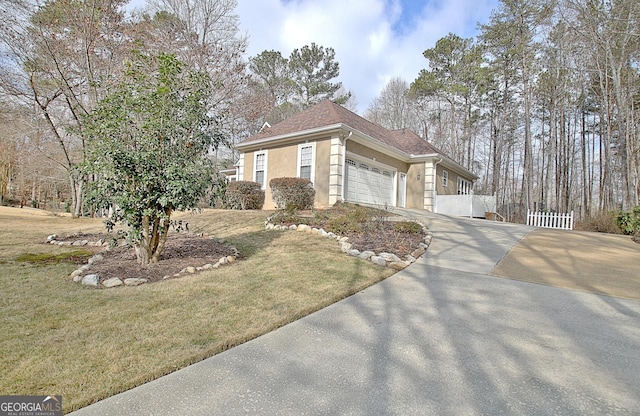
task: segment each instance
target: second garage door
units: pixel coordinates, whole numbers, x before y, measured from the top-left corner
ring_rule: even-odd
[[[393,172],[366,162],[357,160],[350,158],[346,158],[346,183],[345,197],[347,201],[381,205],[393,206]]]

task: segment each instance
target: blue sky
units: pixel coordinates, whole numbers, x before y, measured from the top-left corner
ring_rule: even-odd
[[[353,92],[357,100],[359,113],[363,113],[387,82],[394,77],[400,77],[409,82],[413,81],[421,69],[427,67],[427,62],[421,53],[426,49],[433,47],[437,40],[451,32],[463,37],[473,37],[477,31],[477,23],[487,23],[491,12],[498,5],[498,0],[239,0],[236,11],[240,18],[241,32],[249,35],[249,47],[247,57],[256,55],[265,50],[278,50],[286,57],[295,49],[314,42],[319,45],[334,48],[340,67],[339,79],[347,89]],[[136,5],[143,1],[135,0]]]

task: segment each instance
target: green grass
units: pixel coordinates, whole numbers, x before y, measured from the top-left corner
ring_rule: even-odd
[[[34,264],[57,264],[61,262],[67,262],[75,264],[84,262],[95,253],[85,250],[73,250],[73,251],[58,253],[25,253],[18,256],[15,260],[17,262],[28,262]]]
[[[0,329],[0,393],[9,395],[63,395],[64,412],[69,412],[166,374],[263,334],[337,301],[389,276],[393,271],[342,254],[336,242],[302,233],[264,230],[265,212],[207,211],[199,215],[180,214],[176,217],[188,221],[192,232],[202,232],[224,239],[236,246],[246,258],[232,265],[200,274],[153,284],[105,290],[90,289],[72,282],[68,275],[78,266],[64,260],[75,249],[42,244],[48,234],[100,231],[101,220],[34,215],[0,209]],[[37,253],[39,258],[60,258],[60,262],[17,261],[26,253]]]

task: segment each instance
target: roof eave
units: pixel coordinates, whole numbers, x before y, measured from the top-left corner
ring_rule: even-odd
[[[353,130],[342,123],[335,124],[291,133],[267,137],[261,139],[238,143],[236,146],[236,150],[243,150],[250,149],[254,147],[261,147],[276,142],[284,142],[298,140],[304,137],[312,136],[336,130]]]
[[[410,156],[412,161],[416,162],[419,161],[424,161],[436,158],[441,159],[442,163],[446,166],[458,172],[470,177],[475,181],[480,178],[479,177],[458,163],[454,161],[448,157],[442,154],[438,153],[431,153],[429,154],[425,154],[417,155],[411,154]]]

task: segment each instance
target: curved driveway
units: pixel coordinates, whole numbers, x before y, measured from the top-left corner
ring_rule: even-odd
[[[434,234],[428,253],[409,268],[353,296],[259,338],[167,376],[78,411],[76,415],[236,415],[243,414],[276,415],[568,415],[640,414],[640,302],[497,277],[490,275],[497,263],[526,240],[533,229],[523,226],[444,217],[417,211],[397,210],[428,224]]]

